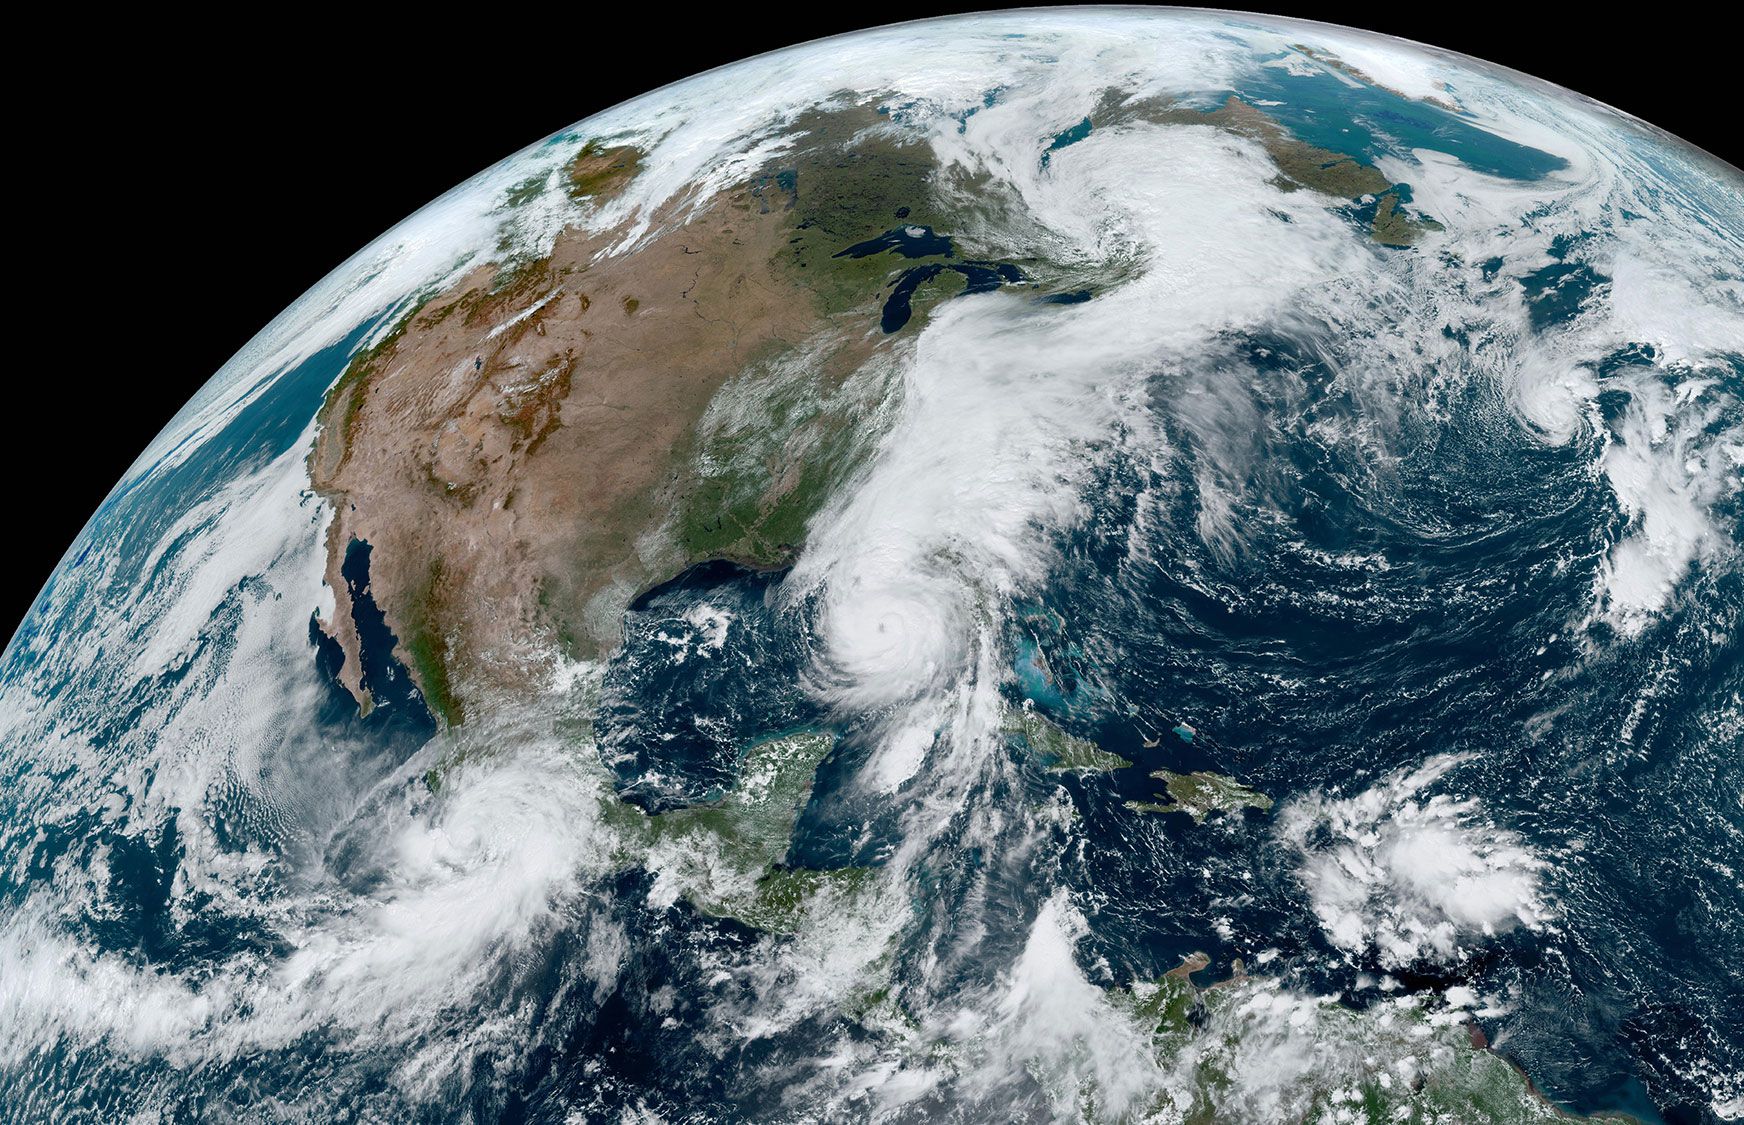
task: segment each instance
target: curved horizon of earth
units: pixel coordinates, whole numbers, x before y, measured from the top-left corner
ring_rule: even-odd
[[[1622,112],[1482,61],[1345,28],[1229,12],[1078,8],[950,17],[821,40],[714,70],[614,107],[499,162],[383,234],[280,315],[209,381],[131,467],[64,556],[0,659],[0,1105],[16,1120],[959,1121],[1730,1121],[1744,1118],[1744,661],[1738,639],[1744,602],[1744,175]]]

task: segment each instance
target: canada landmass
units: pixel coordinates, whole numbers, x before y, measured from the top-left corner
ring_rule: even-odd
[[[889,367],[868,361],[922,325],[932,305],[957,293],[1021,283],[1043,289],[1083,281],[1020,245],[959,247],[951,232],[1025,230],[1015,203],[992,182],[940,164],[926,141],[907,135],[871,102],[801,116],[788,152],[711,199],[664,203],[646,217],[647,236],[624,251],[625,229],[566,228],[546,255],[479,265],[402,316],[388,337],[354,357],[323,403],[309,465],[313,488],[332,505],[327,578],[338,604],[323,625],[345,654],[339,679],[367,709],[341,565],[353,541],[372,545],[372,593],[399,642],[399,654],[439,721],[453,726],[488,699],[512,699],[548,673],[550,652],[597,660],[616,646],[623,610],[639,592],[703,560],[727,559],[758,567],[784,567],[802,546],[809,521],[860,467],[878,436],[876,407],[891,393]],[[1100,119],[1217,127],[1258,140],[1278,165],[1280,182],[1338,198],[1380,192],[1375,237],[1388,242],[1386,180],[1363,162],[1304,146],[1261,110],[1232,98],[1212,113],[1149,102],[1110,102]],[[561,173],[517,187],[507,203],[559,189],[584,209],[608,204],[628,190],[648,161],[636,146],[587,142]]]
[[[547,672],[551,650],[591,661],[614,649],[624,610],[637,593],[704,559],[778,568],[793,560],[812,516],[862,461],[877,431],[864,423],[889,389],[867,360],[897,337],[878,331],[877,311],[892,273],[957,258],[949,238],[924,253],[841,253],[894,228],[951,229],[963,220],[940,204],[939,169],[926,145],[900,139],[876,109],[861,107],[803,118],[783,162],[704,202],[667,204],[650,218],[652,234],[628,253],[607,252],[625,232],[569,227],[542,258],[479,266],[405,316],[384,340],[356,356],[324,400],[309,466],[314,489],[332,504],[327,578],[338,605],[323,626],[346,653],[340,681],[367,708],[341,565],[351,542],[372,545],[371,591],[399,642],[399,654],[438,719],[453,726],[488,699],[513,699]],[[568,170],[566,191],[586,205],[621,195],[643,164],[637,150],[585,145]],[[943,269],[916,281],[906,298],[917,317],[964,285],[964,275]]]
[[[439,721],[451,727],[548,677],[551,651],[595,661],[615,648],[623,610],[638,592],[708,558],[776,568],[793,560],[813,516],[864,462],[878,431],[864,422],[890,391],[869,359],[901,336],[877,315],[899,279],[917,326],[935,302],[983,281],[957,267],[949,239],[858,254],[846,252],[899,231],[991,230],[961,208],[1006,206],[986,183],[953,192],[927,144],[904,138],[873,105],[804,116],[782,158],[709,201],[664,205],[648,218],[649,235],[627,253],[609,252],[625,232],[567,228],[544,256],[480,265],[403,315],[388,337],[356,356],[324,400],[309,466],[313,488],[332,505],[327,575],[337,606],[322,625],[346,656],[337,675],[363,708],[369,707],[342,567],[353,542],[372,545],[371,594],[398,640],[396,652]],[[820,892],[854,894],[868,870],[814,871],[784,866],[789,839],[831,737],[805,731],[750,746],[735,787],[711,804],[651,815],[607,798],[627,861],[666,874],[698,910],[774,930],[791,929]],[[1376,195],[1375,240],[1402,246],[1429,224],[1404,214],[1373,166],[1301,144],[1261,111],[1233,97],[1215,112],[1117,103],[1108,117],[1216,127],[1258,141],[1278,165],[1280,187],[1313,189],[1333,200]],[[1383,1079],[1314,1093],[1316,1107],[1352,1120],[1426,1120],[1452,1106],[1493,1108],[1502,1120],[1535,1120],[1552,1111],[1499,1056],[1469,1050],[1453,1087],[1441,1076],[1393,1092]],[[1158,1047],[1186,1051],[1184,1036],[1224,1035],[1203,1058],[1190,1120],[1210,1120],[1243,1034],[1199,1031],[1192,1011],[1233,1004],[1253,985],[1242,979],[1212,999],[1181,972],[1119,994],[1138,1016],[1156,1019]],[[610,202],[628,189],[648,159],[636,146],[584,145],[554,190],[548,178],[517,187],[507,202],[558,189],[583,208]],[[1014,728],[1057,771],[1103,771],[1131,764],[1025,710]],[[1000,285],[1016,276],[1043,289],[1070,276],[1016,247],[982,247]],[[700,867],[701,844],[720,864]]]

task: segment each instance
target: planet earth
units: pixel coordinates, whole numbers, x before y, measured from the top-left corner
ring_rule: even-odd
[[[505,159],[403,221],[286,309],[190,400],[91,517],[9,642],[0,669],[0,1101],[14,1121],[597,1121],[1694,1122],[1744,1119],[1744,520],[1744,175],[1652,126],[1569,92],[1461,55],[1341,28],[1233,13],[1087,8],[971,16],[870,30],[737,63],[622,104]]]

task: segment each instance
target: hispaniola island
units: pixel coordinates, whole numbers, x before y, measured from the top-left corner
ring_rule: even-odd
[[[1432,47],[1333,26],[1221,11],[1091,7],[956,16],[823,39],[710,71],[594,115],[483,170],[364,247],[259,332],[142,452],[68,549],[0,657],[0,1118],[22,1122],[1026,1122],[1676,1125],[1744,1121],[1744,173],[1643,121],[1532,77]],[[383,146],[440,144],[438,114],[382,131]],[[181,332],[200,332],[198,293],[172,296]],[[561,100],[582,65],[537,92]]]

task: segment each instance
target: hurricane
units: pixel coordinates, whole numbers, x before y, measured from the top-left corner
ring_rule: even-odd
[[[1001,12],[895,25],[788,48],[646,93],[506,157],[381,235],[262,329],[144,450],[67,551],[0,658],[0,1117],[24,1121],[546,1121],[1716,1122],[1744,1119],[1744,570],[1744,174],[1644,121],[1522,74],[1426,45],[1278,17],[1178,9],[1080,8]]]

